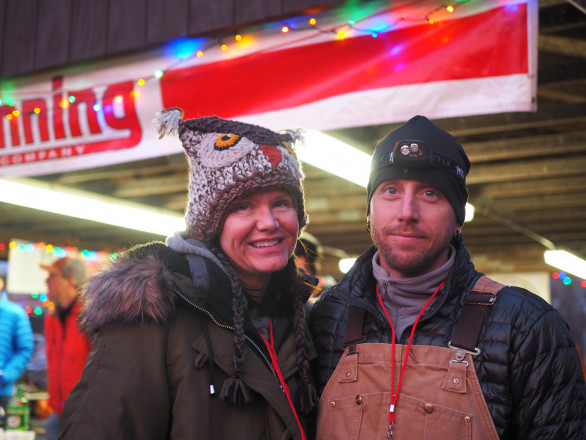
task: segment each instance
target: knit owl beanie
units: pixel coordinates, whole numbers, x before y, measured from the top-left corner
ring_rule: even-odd
[[[182,121],[183,111],[178,108],[169,108],[161,112],[156,119],[156,130],[161,138],[165,135],[178,135],[186,152],[190,167],[188,204],[186,209],[185,218],[188,233],[194,238],[206,243],[214,241],[220,234],[226,217],[237,200],[254,190],[271,187],[279,187],[291,194],[296,205],[301,230],[307,222],[304,207],[304,200],[301,182],[303,175],[292,145],[300,136],[297,132],[277,133],[263,127],[236,121],[222,119],[217,117],[205,117]]]
[[[169,108],[160,112],[155,121],[155,129],[161,138],[166,135],[177,135],[183,144],[190,165],[189,186],[189,199],[185,215],[187,231],[190,236],[207,244],[209,248],[221,260],[230,280],[233,294],[232,305],[234,328],[234,354],[231,375],[224,383],[220,396],[230,406],[244,407],[252,402],[251,392],[241,378],[241,372],[245,359],[245,346],[244,322],[248,304],[242,285],[229,260],[217,243],[226,218],[238,200],[254,191],[264,188],[276,187],[287,192],[292,196],[298,216],[300,230],[307,224],[302,184],[303,174],[293,148],[293,143],[301,138],[297,132],[278,133],[256,125],[213,117],[205,117],[183,121],[183,111],[178,108]],[[297,394],[298,406],[305,415],[317,406],[317,395],[312,385],[308,359],[308,345],[305,333],[303,300],[295,299],[294,304],[294,322],[297,346],[297,362],[303,384]],[[285,271],[296,271],[292,258]]]

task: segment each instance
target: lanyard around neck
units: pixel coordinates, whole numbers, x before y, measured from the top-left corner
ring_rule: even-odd
[[[415,330],[419,320],[430,303],[437,293],[438,293],[445,283],[444,280],[437,288],[431,297],[427,301],[415,320],[411,332],[403,362],[396,392],[394,390],[395,366],[395,339],[396,341],[395,330],[392,321],[381,297],[377,282],[376,290],[379,301],[391,327],[392,333],[392,356],[391,379],[391,402],[389,410],[389,432],[392,432],[392,426],[395,420],[395,407],[399,397],[399,393],[403,377],[406,367],[408,361],[410,348],[413,340]]]
[[[272,318],[269,318],[269,340],[268,342],[259,330],[259,334],[266,346],[270,356],[272,366],[278,377],[281,386],[287,398],[290,407],[294,415],[300,430],[302,440],[306,440],[306,437],[296,411],[293,404],[291,397],[290,391],[285,381],[278,363],[277,354],[275,349]]]

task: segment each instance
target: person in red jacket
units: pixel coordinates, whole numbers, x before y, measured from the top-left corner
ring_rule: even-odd
[[[48,299],[55,304],[55,310],[46,316],[44,325],[45,331],[48,379],[49,402],[54,411],[47,419],[45,425],[47,440],[57,440],[59,420],[65,401],[71,390],[79,380],[87,357],[90,351],[90,343],[80,330],[77,321],[80,310],[80,305],[77,301],[79,288],[86,278],[86,271],[85,266],[81,261],[65,257],[57,260],[51,265],[40,265],[44,270],[48,271],[49,275],[46,281],[48,289]]]

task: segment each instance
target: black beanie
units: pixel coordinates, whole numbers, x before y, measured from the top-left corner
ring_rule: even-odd
[[[392,179],[405,179],[422,181],[435,187],[446,197],[453,207],[459,224],[463,226],[465,215],[465,207],[468,197],[465,180],[470,168],[470,162],[461,145],[454,137],[431,122],[428,118],[418,115],[388,134],[377,146],[371,161],[371,167],[367,191],[368,195],[367,214],[370,210],[370,201],[375,190],[382,182]]]

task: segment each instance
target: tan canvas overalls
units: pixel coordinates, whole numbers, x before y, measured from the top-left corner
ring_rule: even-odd
[[[392,438],[400,440],[407,439],[441,440],[459,439],[486,440],[498,440],[498,436],[480,387],[473,363],[472,355],[482,324],[487,309],[494,301],[495,295],[503,286],[483,276],[468,296],[481,295],[481,301],[471,301],[472,305],[464,310],[452,338],[452,347],[465,346],[469,349],[426,346],[411,346],[408,359],[395,410],[395,421],[392,427]],[[389,407],[391,400],[391,370],[392,344],[363,343],[349,345],[342,356],[321,397],[318,416],[317,438],[321,440],[382,439],[390,438],[389,421]],[[406,345],[395,344],[395,370],[399,372],[405,360]],[[397,389],[398,375],[396,374],[393,390]],[[473,341],[470,348],[470,337]]]

